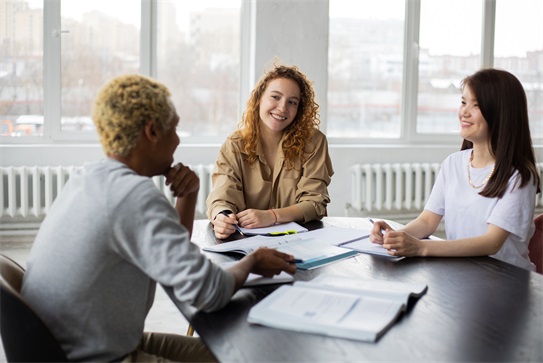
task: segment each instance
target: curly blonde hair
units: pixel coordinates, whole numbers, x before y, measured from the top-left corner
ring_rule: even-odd
[[[286,135],[283,142],[283,151],[285,158],[287,169],[292,169],[298,159],[304,162],[304,155],[307,142],[310,140],[320,123],[319,106],[315,101],[315,96],[312,84],[297,67],[280,65],[268,72],[259,80],[248,101],[246,109],[243,114],[242,119],[234,136],[239,136],[243,141],[243,151],[249,155],[249,163],[252,164],[257,160],[257,146],[260,141],[260,130],[259,126],[260,120],[259,112],[261,99],[269,83],[276,79],[289,79],[294,81],[300,87],[300,100],[296,116],[293,121],[284,131]]]
[[[126,156],[135,147],[142,129],[148,121],[154,121],[159,129],[163,131],[169,127],[175,111],[169,98],[170,92],[167,87],[149,78],[139,75],[124,75],[115,78],[108,82],[101,90],[96,99],[93,112],[93,121],[96,126],[104,151],[108,155]]]

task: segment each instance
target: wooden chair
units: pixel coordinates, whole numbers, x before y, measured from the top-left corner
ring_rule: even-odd
[[[20,293],[25,270],[14,261],[6,256],[0,254],[0,326],[0,331],[7,362],[67,362],[67,358],[61,346],[44,323],[24,300]]]
[[[536,271],[543,274],[543,213],[534,219],[535,227],[535,231],[529,243],[529,255],[530,259],[536,266]]]

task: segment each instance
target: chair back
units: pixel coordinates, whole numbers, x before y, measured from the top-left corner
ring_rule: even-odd
[[[24,269],[14,261],[6,256],[0,254],[0,330],[4,351],[8,362],[64,362],[68,361],[66,356],[60,345],[44,323],[24,300],[20,294],[24,273]]]
[[[535,226],[535,230],[534,234],[530,240],[528,248],[530,260],[534,263],[536,267],[536,271],[543,274],[543,214],[541,214],[534,219]]]

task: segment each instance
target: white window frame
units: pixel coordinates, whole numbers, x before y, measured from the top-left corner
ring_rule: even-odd
[[[17,138],[7,137],[1,141],[6,144],[64,144],[72,143],[83,144],[98,144],[97,133],[89,132],[61,131],[61,39],[63,32],[69,32],[69,29],[61,29],[61,0],[46,0],[44,4],[44,50],[43,54],[44,84],[44,119],[43,136],[33,136]],[[405,0],[404,50],[402,99],[400,123],[400,137],[396,139],[366,138],[328,138],[331,144],[347,145],[360,144],[406,145],[419,145],[458,144],[458,135],[417,133],[417,115],[420,13],[421,0]],[[255,9],[258,5],[250,1],[242,1],[241,12],[241,27],[240,82],[239,109],[241,113],[255,82],[255,48],[256,28]],[[140,55],[140,73],[154,78],[157,74],[157,0],[141,0]],[[496,0],[481,0],[483,4],[481,59],[481,67],[492,67],[494,59],[494,48]],[[224,135],[215,137],[196,137],[184,138],[183,142],[189,144],[223,143]],[[327,115],[321,115],[321,130],[326,130]],[[320,105],[323,110],[327,109],[327,100],[323,100]],[[542,138],[532,135],[534,141],[541,143]]]

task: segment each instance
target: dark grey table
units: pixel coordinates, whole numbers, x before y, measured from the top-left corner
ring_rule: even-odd
[[[198,312],[192,306],[180,305],[180,310],[193,326],[203,341],[221,362],[301,362],[420,361],[433,362],[440,361],[463,362],[487,361],[528,362],[543,362],[543,275],[527,271],[488,257],[466,258],[408,258],[395,262],[374,256],[360,254],[354,257],[310,271],[297,271],[295,280],[309,280],[322,273],[326,273],[368,278],[427,283],[428,291],[418,300],[411,300],[406,314],[401,315],[394,325],[375,343],[369,343],[275,329],[247,323],[246,318],[251,307],[279,286],[273,285],[239,290],[225,308],[213,313]],[[217,243],[208,221],[196,221],[192,240],[201,246]],[[356,227],[360,220],[356,218],[326,218],[321,222],[308,223],[307,227],[311,229],[329,226]],[[213,261],[220,262],[234,258],[223,254],[206,253]]]

